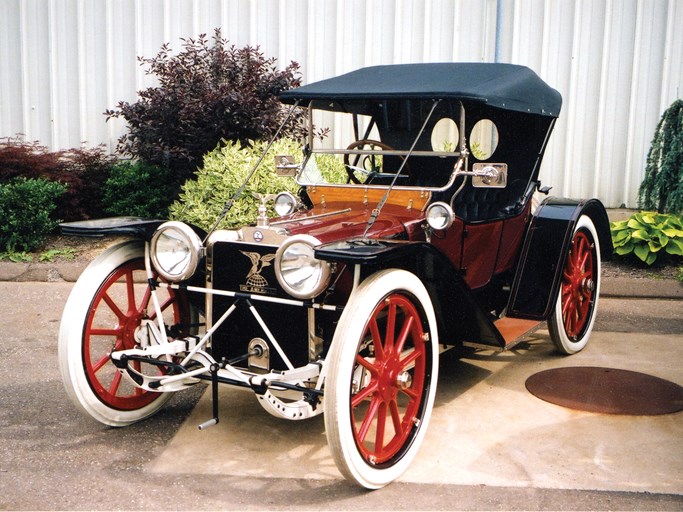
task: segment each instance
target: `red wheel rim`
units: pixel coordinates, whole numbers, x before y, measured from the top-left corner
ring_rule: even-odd
[[[422,415],[425,392],[428,383],[427,366],[428,348],[420,314],[412,301],[404,295],[395,293],[390,295],[375,308],[367,324],[356,356],[351,389],[351,416],[355,442],[363,458],[372,465],[382,464],[400,456],[409,447]]]
[[[590,321],[593,309],[596,280],[595,271],[595,246],[589,234],[580,229],[574,236],[562,277],[561,297],[563,323],[566,334],[573,341],[581,338]]]
[[[112,351],[134,348],[137,344],[134,333],[142,320],[148,318],[153,320],[156,316],[152,306],[150,285],[141,284],[145,282],[144,263],[142,259],[127,262],[113,272],[102,284],[93,299],[85,325],[83,340],[83,362],[87,378],[91,387],[99,399],[107,406],[121,410],[137,410],[149,404],[161,396],[159,393],[146,391],[136,387],[121,375],[109,358]],[[158,289],[162,314],[166,320],[178,324],[183,319],[187,319],[188,310],[186,302],[172,290]],[[133,369],[147,373],[162,372],[159,368],[152,365],[141,366],[140,362],[132,362]]]

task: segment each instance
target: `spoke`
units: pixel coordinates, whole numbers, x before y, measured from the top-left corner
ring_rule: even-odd
[[[395,351],[399,355],[403,350],[405,343],[414,323],[415,318],[413,316],[409,316],[404,323],[398,338],[398,340]]]
[[[384,351],[390,353],[394,353],[394,347],[396,319],[396,314],[397,306],[393,303],[389,304],[386,329],[384,344]]]
[[[400,391],[404,393],[406,395],[412,400],[414,400],[418,398],[418,393],[411,387],[412,388],[401,389]]]
[[[357,354],[355,360],[355,362],[370,371],[372,375],[376,375],[378,372],[377,367],[375,366],[369,361],[359,354]]]
[[[116,317],[117,316],[121,320],[127,318],[127,315],[122,311],[111,297],[106,292],[101,296],[105,302],[109,307]]]
[[[148,308],[151,297],[151,287],[147,286],[143,295],[140,306],[138,310],[139,313],[144,313]]]
[[[372,338],[375,350],[375,356],[377,360],[384,360],[384,348],[382,344],[382,340],[376,320],[376,316],[373,315],[369,323],[368,327],[370,331]]]
[[[96,328],[90,329],[89,334],[92,336],[120,336],[124,330],[120,327],[116,328],[109,329],[103,328]]]
[[[122,376],[120,372],[116,371],[114,374],[114,377],[108,391],[112,396],[116,396],[120,385],[121,384]]]
[[[128,311],[130,315],[136,311],[136,306],[135,295],[133,274],[132,270],[128,270],[125,274],[125,280],[126,288],[128,303]]]
[[[421,351],[416,350],[416,349],[411,352],[403,359],[401,361],[401,365],[402,369],[406,369],[412,364],[419,359],[422,355]]]
[[[377,417],[377,423],[375,439],[375,453],[379,453],[383,449],[384,445],[385,431],[386,427],[387,411],[387,404],[383,400],[380,404]]]
[[[372,380],[369,385],[364,388],[354,395],[351,400],[351,406],[354,408],[358,407],[359,405],[371,395],[376,392],[378,388],[378,384],[376,380]]]
[[[92,373],[94,374],[98,372],[110,359],[109,355],[108,354],[104,356],[93,365],[92,366]]]
[[[363,443],[379,407],[380,401],[378,397],[374,397],[370,404],[368,409],[363,420],[357,436],[359,442]]]
[[[392,422],[393,423],[394,431],[398,434],[402,433],[402,425],[400,413],[397,402],[396,400],[392,400],[389,404],[389,410],[391,414]]]

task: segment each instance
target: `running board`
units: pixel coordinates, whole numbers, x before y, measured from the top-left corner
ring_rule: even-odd
[[[502,351],[511,349],[524,339],[528,335],[532,333],[541,325],[542,321],[521,319],[508,317],[504,317],[493,322],[505,341],[505,345],[502,347],[489,345],[473,342],[464,342],[463,345],[474,348]]]

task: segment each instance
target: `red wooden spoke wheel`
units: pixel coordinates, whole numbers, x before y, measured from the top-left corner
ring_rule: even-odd
[[[357,364],[351,389],[351,405],[355,440],[362,455],[370,464],[382,464],[392,459],[404,448],[419,419],[420,409],[424,401],[424,391],[427,351],[420,316],[414,304],[403,295],[396,293],[389,296],[377,306],[370,316],[356,359]]]
[[[413,274],[403,270],[388,269],[377,272],[362,282],[353,293],[340,319],[326,360],[329,364],[325,382],[324,412],[328,441],[335,463],[344,476],[364,487],[372,489],[382,487],[400,476],[414,458],[424,437],[433,406],[438,372],[438,335],[435,316],[429,295],[420,280]]]
[[[143,320],[156,318],[150,289],[144,269],[144,242],[132,241],[113,246],[95,259],[86,269],[73,288],[64,310],[59,334],[58,357],[64,386],[72,401],[85,413],[104,424],[114,426],[125,426],[148,417],[158,411],[170,397],[171,393],[159,393],[142,390],[122,376],[110,360],[111,352],[135,347],[139,344],[136,336]],[[184,293],[159,287],[157,294],[166,326],[191,323],[192,311]],[[159,366],[134,362],[134,369],[148,375],[161,375]]]
[[[594,300],[595,285],[594,262],[594,245],[585,231],[579,231],[574,236],[562,277],[561,294],[563,323],[567,335],[573,339],[578,339],[588,323],[592,312],[592,304]]]
[[[600,288],[600,248],[596,230],[590,218],[584,215],[580,217],[573,232],[571,244],[561,278],[561,285],[554,311],[548,322],[550,336],[560,352],[567,354],[573,354],[583,349],[588,342],[594,323]]]
[[[123,378],[109,358],[110,352],[134,348],[138,345],[135,335],[143,319],[155,320],[156,316],[151,299],[151,290],[148,284],[139,285],[135,283],[145,282],[144,262],[141,258],[126,263],[117,269],[104,281],[94,297],[86,322],[83,343],[83,360],[88,381],[100,400],[111,407],[123,410],[135,410],[143,407],[159,397],[159,393],[146,391],[134,386]],[[160,295],[160,308],[167,322],[171,325],[178,324],[183,317],[187,319],[187,304],[183,301],[172,290],[160,289],[156,292]],[[153,374],[162,372],[159,367],[133,362],[132,366],[136,371]]]

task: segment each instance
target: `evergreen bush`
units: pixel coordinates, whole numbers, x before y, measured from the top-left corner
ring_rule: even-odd
[[[56,227],[58,222],[53,216],[58,198],[66,192],[66,185],[40,178],[30,178],[18,177],[0,184],[0,252],[31,251],[39,247]]]
[[[104,187],[102,201],[105,213],[114,216],[134,216],[164,219],[168,217],[168,207],[176,197],[176,188],[168,175],[169,171],[161,167],[141,162],[122,162],[113,166]]]
[[[683,100],[677,100],[665,111],[656,129],[655,133],[647,159],[645,177],[641,184],[639,191],[639,199],[640,207],[647,210],[656,210],[660,213],[683,213]]]

